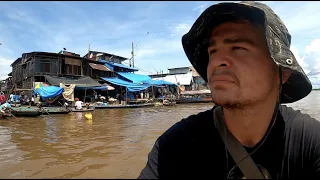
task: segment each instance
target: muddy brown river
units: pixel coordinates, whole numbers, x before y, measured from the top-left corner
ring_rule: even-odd
[[[116,109],[108,110],[98,109],[93,112],[93,121],[86,120],[83,113],[71,113],[67,115],[47,115],[36,118],[22,118],[7,120],[0,120],[0,178],[136,178],[146,163],[147,156],[157,137],[162,134],[165,130],[183,118],[188,116],[208,109],[213,106],[209,104],[190,104],[186,105],[179,105],[168,107],[154,107],[135,109]],[[319,119],[320,95],[320,91],[314,91],[306,98],[296,103],[290,105],[310,114],[310,115]]]

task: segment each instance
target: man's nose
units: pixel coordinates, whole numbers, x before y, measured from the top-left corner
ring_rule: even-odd
[[[211,55],[209,58],[209,66],[207,66],[215,69],[218,68],[230,68],[232,64],[231,59],[228,52],[225,50],[221,50],[216,52],[214,53],[216,54]]]

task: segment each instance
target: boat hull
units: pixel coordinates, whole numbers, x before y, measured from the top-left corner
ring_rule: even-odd
[[[95,107],[97,109],[114,109],[129,108],[136,108],[151,107],[155,105],[153,104],[130,104],[126,105],[116,105],[100,106],[92,106]]]
[[[62,107],[43,107],[42,109],[42,113],[43,115],[58,114],[67,114],[71,112],[69,109]]]
[[[180,100],[176,100],[176,104],[180,104],[193,103],[213,103],[213,100],[211,99],[178,99]]]
[[[90,112],[95,110],[95,107],[90,107],[89,109],[85,108],[83,108],[80,110],[74,108],[70,108],[70,111],[73,112]]]
[[[36,117],[41,115],[42,114],[42,110],[41,112],[40,108],[24,107],[11,107],[12,110],[11,113],[12,114],[15,116],[24,117]]]

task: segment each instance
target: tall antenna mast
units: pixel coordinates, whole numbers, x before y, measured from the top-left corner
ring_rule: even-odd
[[[132,57],[132,66],[134,69],[134,46],[132,41],[132,53],[131,51]]]
[[[90,44],[89,42],[88,51],[87,58],[89,58],[90,57],[89,52],[90,54]]]

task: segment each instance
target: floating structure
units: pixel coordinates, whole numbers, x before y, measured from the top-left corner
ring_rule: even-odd
[[[191,103],[212,103],[213,101],[211,95],[211,91],[209,90],[200,90],[196,91],[187,91],[181,92],[180,97],[180,98],[176,100],[177,105],[178,104]]]

